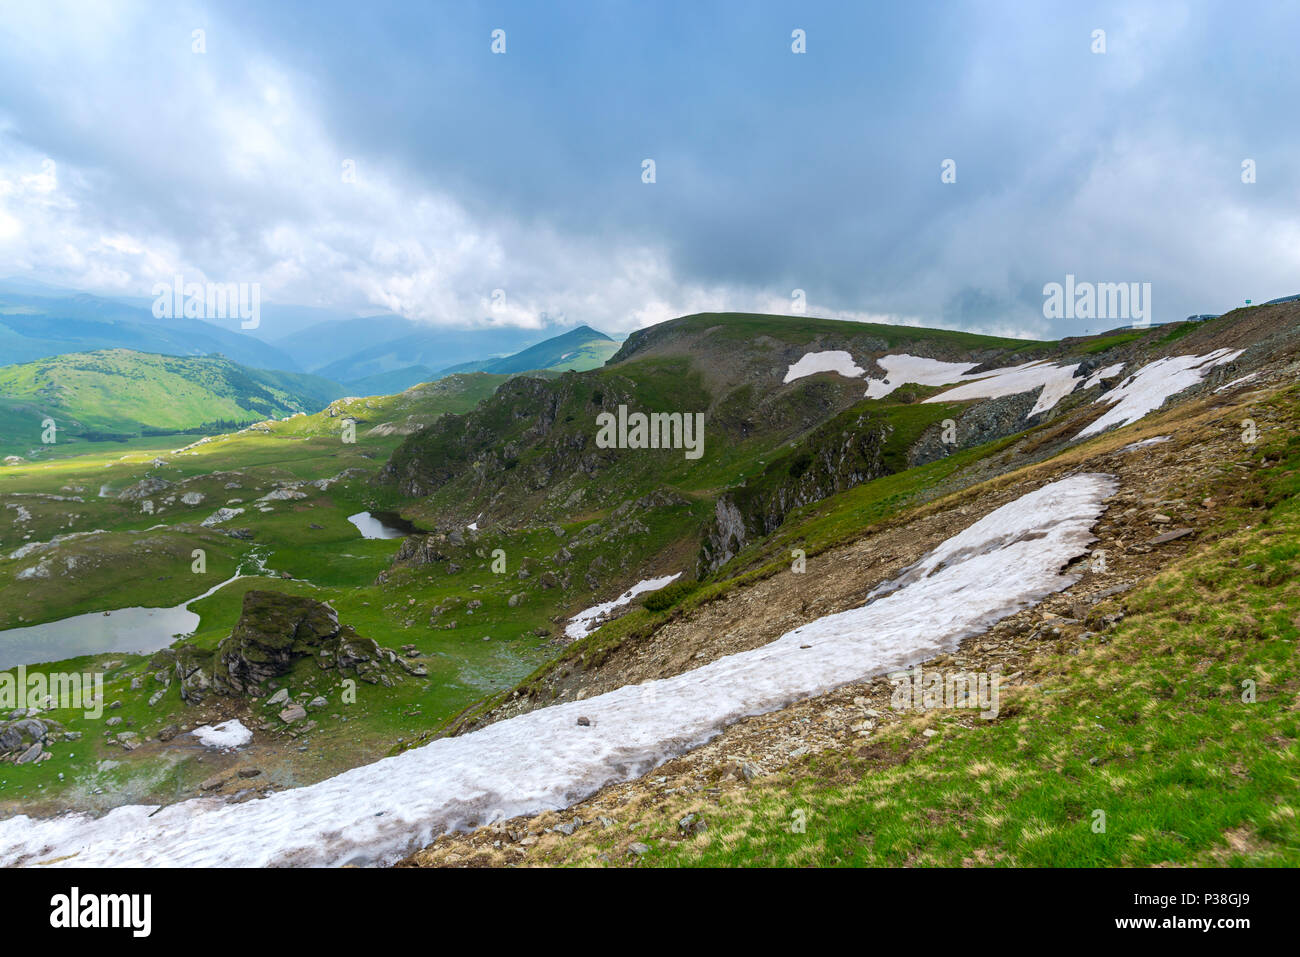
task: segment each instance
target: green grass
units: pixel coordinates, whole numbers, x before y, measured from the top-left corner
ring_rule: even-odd
[[[513,575],[531,550],[555,549],[554,537],[516,545],[505,539],[510,576],[496,575],[471,543],[455,551],[461,574],[430,568],[377,585],[401,541],[362,539],[346,516],[372,506],[370,480],[402,437],[371,430],[387,422],[432,421],[446,411],[465,411],[505,380],[505,376],[457,375],[395,396],[336,403],[333,410],[271,423],[264,430],[222,436],[177,453],[174,437],[123,454],[120,448],[0,467],[0,501],[24,508],[0,508],[0,629],[126,606],[170,607],[232,576],[236,564],[256,549],[277,577],[240,579],[190,607],[201,616],[191,643],[210,650],[229,633],[240,613],[243,593],[252,587],[269,588],[331,601],[345,623],[386,646],[415,645],[429,675],[410,678],[391,691],[360,684],[357,703],[317,714],[310,750],[284,749],[296,783],[308,782],[385,755],[405,737],[526,676],[551,652],[538,630],[548,625],[554,604],[536,596],[509,609],[508,595],[523,589]],[[51,714],[83,738],[53,745],[54,760],[0,771],[0,802],[17,801],[24,807],[77,795],[82,805],[187,797],[206,773],[188,750],[158,758],[124,750],[104,739],[104,718],[119,716],[144,738],[194,717],[174,685],[154,708],[146,702],[155,689],[147,656],[114,654],[35,666],[28,671],[95,670],[116,659],[108,677],[108,699],[122,704],[96,721],[77,714]],[[96,529],[105,531],[57,546],[55,574],[46,579],[16,579],[38,556],[8,558],[20,544],[47,541],[55,535]],[[170,490],[152,495],[154,514],[115,495],[148,475],[206,496],[196,507],[163,500]],[[271,502],[269,513],[258,510],[252,501],[288,481],[333,478],[348,468],[360,473],[321,489],[304,485],[304,499]],[[290,687],[338,699],[336,681],[305,661],[286,679]],[[236,497],[247,511],[222,527],[252,530],[252,543],[197,524]],[[206,574],[193,574],[191,552],[198,546],[207,552]],[[358,421],[355,444],[341,441],[343,423]],[[435,606],[457,600],[453,612],[429,622]],[[484,601],[482,611],[466,614],[466,597]],[[68,557],[78,560],[75,574],[60,573]],[[143,680],[140,691],[129,688],[132,678]],[[99,787],[106,797],[89,797]]]
[[[802,549],[808,558],[858,537],[870,526],[890,519],[923,500],[932,489],[959,469],[1002,451],[1019,437],[1014,435],[901,473],[884,476],[793,512],[779,529],[747,548],[696,585],[673,590],[666,604],[648,598],[625,614],[605,624],[587,636],[566,646],[560,654],[544,663],[514,689],[509,689],[476,702],[446,726],[465,725],[503,703],[516,690],[525,695],[545,695],[545,683],[550,676],[576,667],[594,668],[627,641],[646,639],[674,617],[726,595],[744,585],[789,569],[793,549]]]
[[[1151,330],[1139,330],[1099,337],[1088,343],[1080,351],[1086,354],[1096,354],[1140,339],[1147,335]]]
[[[704,313],[673,320],[672,329],[679,331],[699,331],[714,328],[713,335],[724,341],[747,342],[760,335],[770,336],[790,343],[805,344],[820,336],[833,335],[882,340],[889,349],[918,342],[941,343],[964,349],[981,348],[1002,348],[1018,351],[1044,345],[1042,341],[980,335],[961,331],[826,319],[814,317],[735,313]]]
[[[1073,866],[1240,865],[1295,866],[1300,863],[1300,715],[1295,704],[1300,685],[1300,438],[1292,428],[1255,450],[1253,473],[1225,469],[1221,492],[1236,493],[1216,528],[1203,530],[1202,545],[1124,599],[1127,617],[1111,630],[1093,622],[1120,605],[1113,599],[1097,607],[1088,623],[1104,633],[1090,641],[1047,645],[1029,669],[1041,682],[1004,691],[997,721],[962,721],[952,712],[907,717],[880,730],[862,752],[832,751],[804,759],[771,780],[725,794],[701,813],[709,825],[705,837],[680,842],[675,835],[680,801],[644,812],[636,837],[653,847],[641,863],[665,866]],[[591,860],[627,838],[592,830],[591,842],[564,851],[566,861]],[[1296,389],[1281,402],[1293,427],[1300,419]],[[1257,701],[1244,700],[1246,681],[1255,683]],[[807,821],[805,831],[791,828],[799,814]],[[939,732],[927,740],[919,735],[924,726]],[[1104,811],[1105,830],[1093,828]]]
[[[56,356],[0,369],[0,449],[23,451],[43,446],[43,419],[52,418],[66,437],[134,437],[146,430],[181,431],[221,424],[228,428],[299,411],[316,411],[342,392],[341,386],[318,377],[245,368],[222,357],[177,357],[116,349]]]

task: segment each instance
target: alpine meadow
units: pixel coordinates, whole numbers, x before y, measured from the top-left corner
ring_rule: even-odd
[[[393,913],[400,888],[431,888],[456,922],[498,917],[526,879],[530,904],[572,907],[560,867],[661,895],[664,868],[709,895],[704,870],[760,869],[764,897],[805,900],[807,869],[916,927],[941,899],[966,927],[1014,912],[1026,928],[1103,939],[1167,930],[1230,936],[1283,926],[1284,874],[1300,863],[1300,140],[1290,122],[1300,82],[1285,52],[1300,32],[1294,5],[1186,0],[1082,3],[614,2],[483,3],[0,1],[0,867],[16,924],[38,933],[192,942],[196,908],[219,909],[223,926],[263,895],[311,916],[268,939],[374,946],[368,914]],[[335,919],[314,915],[340,892],[352,905]]]

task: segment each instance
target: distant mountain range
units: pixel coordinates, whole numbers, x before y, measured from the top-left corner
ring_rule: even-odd
[[[587,369],[602,363],[618,346],[611,338],[584,326],[539,342],[542,331],[510,327],[452,328],[432,326],[394,315],[343,318],[325,309],[263,304],[261,325],[255,330],[241,330],[235,321],[155,319],[148,300],[102,297],[20,279],[0,280],[0,367],[55,355],[109,349],[130,349],[138,352],[184,356],[222,355],[245,367],[311,373],[344,385],[352,395],[390,394],[454,371],[521,371],[563,368]],[[295,330],[278,336],[277,329]]]
[[[181,357],[114,349],[42,358],[29,363],[0,367],[0,447],[9,452],[41,446],[42,422],[48,417],[56,422],[55,442],[124,440],[136,436],[203,429],[226,432],[258,420],[320,410],[342,393],[342,385],[309,374],[252,369],[221,357]]]
[[[339,397],[389,395],[457,373],[484,372],[503,376],[532,371],[588,370],[600,366],[620,348],[615,339],[584,325],[536,343],[537,331],[514,328],[452,329],[433,327],[392,315],[324,320],[271,342],[200,319],[156,319],[146,305],[22,281],[0,280],[0,446],[7,454],[39,444],[41,421],[48,416],[56,421],[61,439],[119,440],[156,432],[233,427],[257,420],[315,411]]]
[[[176,355],[207,355],[217,353],[248,366],[303,371],[291,357],[275,347],[246,334],[228,330],[201,320],[156,320],[149,309],[86,294],[54,296],[9,292],[0,284],[0,366],[66,353],[119,348]]]
[[[433,326],[392,315],[380,315],[319,324],[277,341],[276,346],[295,359],[303,369],[343,382],[354,382],[412,367],[422,367],[425,371],[405,385],[432,378],[437,371],[464,362],[513,353],[536,343],[542,332],[512,327],[461,329]]]
[[[537,344],[512,355],[499,358],[473,361],[443,369],[440,375],[461,372],[481,371],[495,373],[515,373],[533,370],[562,371],[566,370],[585,371],[602,365],[619,349],[619,342],[605,334],[586,326],[582,326]]]

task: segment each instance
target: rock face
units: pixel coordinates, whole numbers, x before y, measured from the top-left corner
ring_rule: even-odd
[[[822,499],[893,471],[884,454],[890,427],[867,412],[851,412],[840,415],[815,431],[797,449],[775,460],[759,475],[718,499],[713,520],[707,528],[699,557],[699,572],[706,573],[725,563],[753,539],[763,537],[778,527],[792,510]]]
[[[406,536],[391,562],[394,567],[401,566],[417,567],[448,561],[450,557],[441,542],[446,536],[434,534]],[[388,570],[380,573],[376,580],[376,584],[382,584],[388,577]]]
[[[341,632],[336,612],[324,603],[271,591],[251,590],[245,594],[241,615],[231,635],[222,641],[216,652],[218,674],[222,683],[238,694],[252,692],[263,682],[287,673],[296,658],[317,653],[323,645]]]
[[[6,721],[0,720],[0,761],[12,760],[16,763],[27,763],[40,759],[46,745],[51,741],[62,736],[63,725],[49,719],[19,718],[15,720]]]
[[[159,652],[151,662],[151,668],[159,669],[169,683],[173,673],[180,684],[182,699],[193,705],[210,692],[231,695],[259,694],[262,683],[288,673],[298,659],[309,657],[323,670],[338,668],[370,683],[392,686],[411,670],[394,650],[380,647],[374,640],[359,636],[350,626],[340,625],[336,612],[329,605],[312,599],[269,591],[251,590],[245,594],[241,615],[232,633],[219,644],[214,654],[186,645]]]
[[[956,417],[956,427],[951,434],[952,441],[945,443],[942,425],[933,426],[908,450],[908,467],[925,464],[948,456],[958,451],[980,445],[1024,429],[1041,388],[1026,393],[978,402]],[[1033,421],[1038,422],[1051,417],[1059,412],[1059,404]]]
[[[351,672],[364,681],[392,686],[407,669],[404,660],[393,650],[379,646],[374,640],[360,636],[349,626],[339,624],[337,613],[328,605],[311,599],[274,592],[257,590],[246,593],[240,619],[231,634],[217,648],[214,682],[219,689],[235,693],[254,692],[260,683],[288,672],[295,660],[309,656],[323,670],[336,669]]]
[[[225,522],[245,512],[243,508],[236,508],[222,507],[200,523],[204,527],[208,527]]]

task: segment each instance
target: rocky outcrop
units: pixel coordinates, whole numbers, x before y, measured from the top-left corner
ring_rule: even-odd
[[[0,721],[0,761],[11,761],[17,764],[31,763],[50,758],[48,747],[54,741],[66,739],[62,724],[47,718],[36,718],[24,716],[33,713],[20,710],[13,712],[9,721]]]
[[[262,683],[288,672],[296,658],[315,654],[341,631],[337,614],[329,605],[312,600],[271,591],[251,590],[245,594],[241,616],[231,634],[219,644],[216,654],[217,675],[221,686],[236,693],[251,693]]]
[[[147,478],[130,486],[119,493],[118,498],[124,501],[141,501],[161,491],[173,487],[173,482],[158,478]]]
[[[252,590],[245,594],[241,615],[231,634],[221,641],[215,652],[205,652],[188,644],[159,652],[150,663],[162,683],[179,680],[182,700],[196,705],[209,693],[229,695],[258,695],[264,683],[287,674],[301,658],[310,658],[323,670],[340,670],[370,683],[392,686],[407,673],[419,673],[393,650],[379,646],[374,640],[360,636],[349,626],[340,624],[336,612],[329,605],[312,599],[270,591]]]
[[[1010,435],[1029,427],[1027,418],[1041,390],[1037,389],[1030,392],[975,403],[955,419],[955,427],[946,433],[941,424],[929,428],[908,452],[908,466],[913,467],[941,459],[956,452]],[[1039,416],[1050,416],[1058,410],[1053,409]],[[1042,421],[1036,417],[1034,422]]]
[[[716,502],[714,516],[706,528],[698,562],[698,572],[703,575],[730,560],[750,541],[767,535],[783,523],[789,512],[888,473],[883,454],[889,431],[885,424],[867,412],[844,414],[816,431],[798,449],[774,461],[760,475],[721,496]]]

